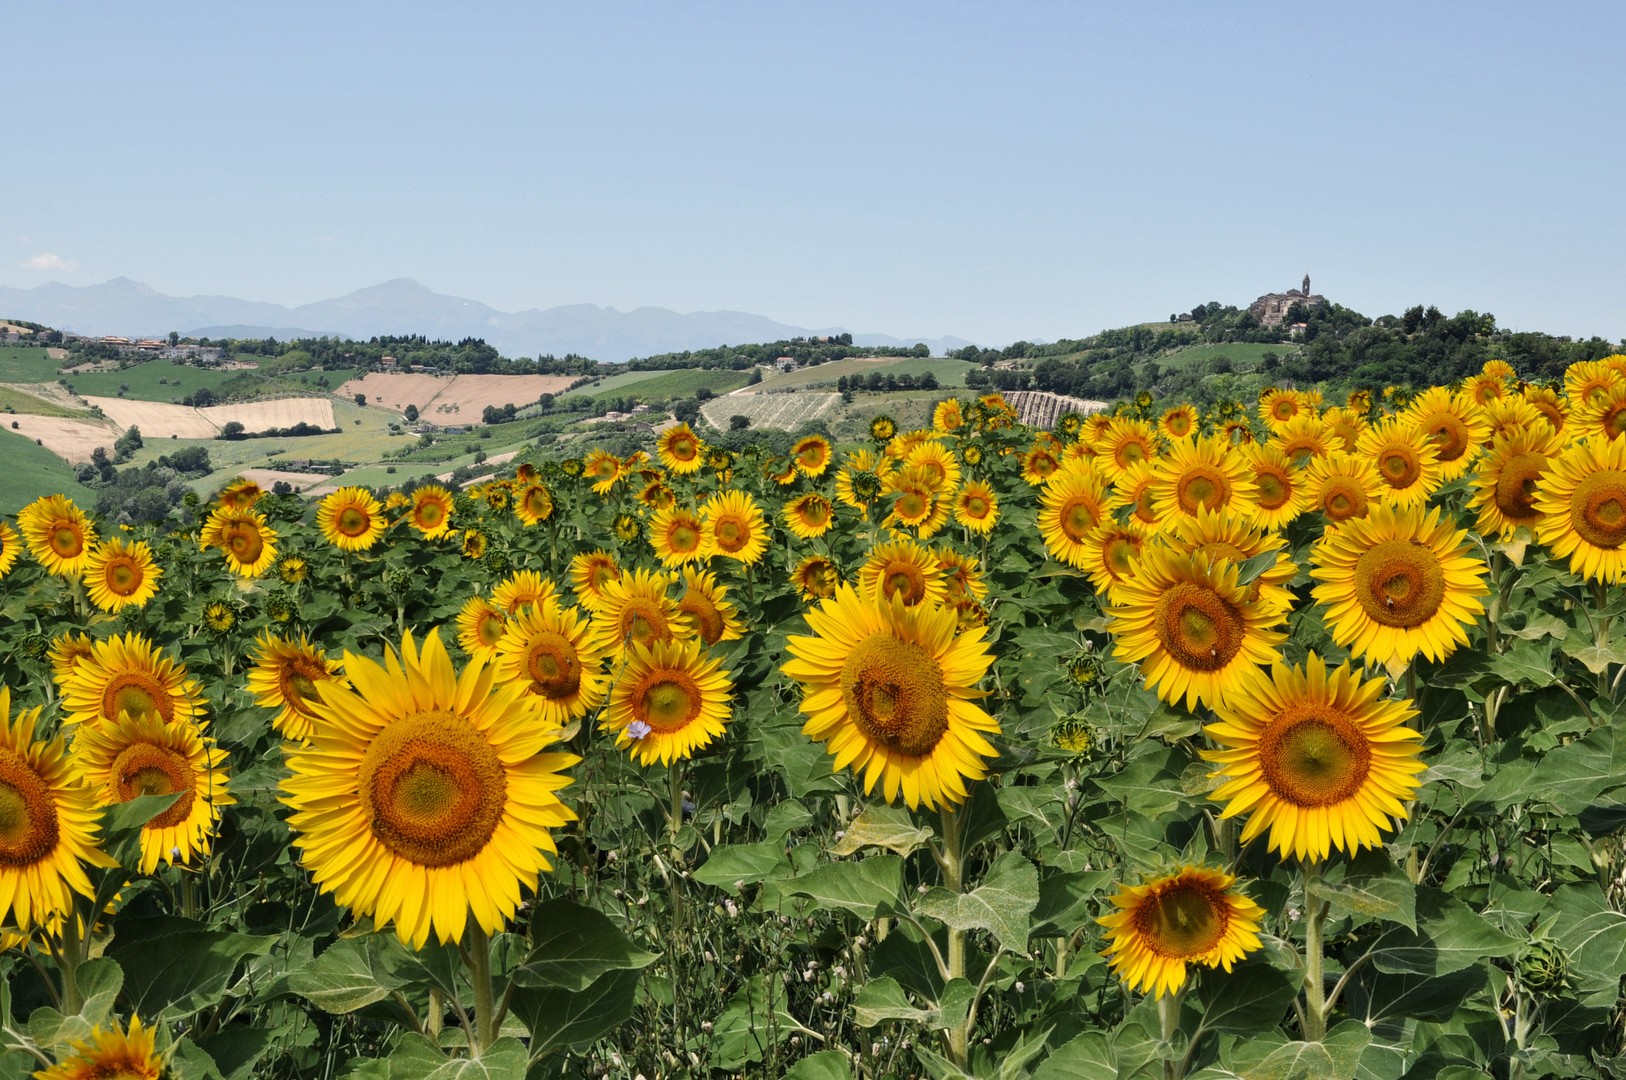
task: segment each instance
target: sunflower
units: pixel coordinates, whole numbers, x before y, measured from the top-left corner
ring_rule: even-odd
[[[883,492],[891,498],[891,509],[883,521],[885,526],[897,532],[912,528],[920,539],[928,539],[940,531],[949,519],[949,498],[940,492],[926,471],[918,468],[906,467],[887,475],[883,484]]]
[[[1273,432],[1268,444],[1277,448],[1297,466],[1302,467],[1312,459],[1319,458],[1336,449],[1333,444],[1337,437],[1327,422],[1317,415],[1307,413],[1289,422]]]
[[[871,439],[875,442],[881,444],[887,443],[896,436],[898,430],[896,422],[889,416],[885,414],[881,414],[871,419],[868,429]]]
[[[247,688],[258,706],[278,711],[272,720],[273,728],[287,738],[299,741],[308,739],[316,716],[317,684],[330,682],[343,683],[340,662],[326,658],[324,650],[312,645],[304,634],[296,641],[285,639],[266,631],[257,638],[253,667],[246,673]]]
[[[1220,749],[1202,751],[1202,757],[1221,766],[1213,776],[1224,781],[1209,797],[1225,804],[1221,818],[1250,815],[1239,839],[1245,844],[1269,828],[1269,848],[1302,861],[1324,860],[1334,848],[1352,854],[1363,848],[1382,845],[1381,832],[1408,817],[1406,803],[1415,796],[1424,767],[1420,757],[1422,735],[1405,724],[1418,714],[1409,701],[1384,699],[1385,679],[1363,680],[1347,663],[1329,671],[1322,658],[1311,652],[1303,669],[1277,662],[1269,675],[1257,670],[1216,709],[1219,721],[1204,728]]]
[[[965,465],[974,467],[982,464],[984,453],[982,446],[976,443],[961,443],[960,456],[962,461]]]
[[[765,467],[765,475],[778,486],[789,486],[795,482],[799,474],[796,469],[794,460],[787,458],[782,460],[775,458]]]
[[[1478,405],[1483,406],[1508,394],[1506,380],[1497,374],[1482,373],[1465,378],[1462,392]]]
[[[986,481],[979,479],[970,481],[955,495],[953,503],[953,514],[956,521],[971,532],[985,536],[991,532],[999,518],[999,504],[997,494],[993,486]]]
[[[1452,394],[1446,387],[1433,387],[1417,396],[1402,417],[1402,423],[1412,425],[1433,443],[1437,453],[1439,474],[1442,481],[1455,480],[1467,471],[1480,445],[1489,438],[1490,430],[1481,412],[1465,394]]]
[[[1442,477],[1437,446],[1425,432],[1406,423],[1402,417],[1394,417],[1375,426],[1363,434],[1357,445],[1357,456],[1374,463],[1384,487],[1381,491],[1384,500],[1396,506],[1409,507],[1423,505],[1440,485]]]
[[[1128,470],[1137,464],[1154,461],[1159,453],[1157,429],[1151,422],[1125,417],[1112,418],[1098,445],[1097,463],[1104,476],[1114,483]]]
[[[1177,520],[1159,537],[1170,550],[1183,554],[1191,554],[1211,562],[1230,562],[1240,566],[1252,558],[1269,553],[1275,553],[1275,560],[1263,569],[1244,589],[1250,602],[1262,597],[1270,604],[1286,609],[1291,607],[1294,599],[1287,586],[1298,573],[1298,567],[1288,555],[1285,540],[1275,534],[1263,532],[1255,528],[1243,517],[1205,512],[1196,517]]]
[[[590,552],[579,553],[572,558],[569,571],[572,588],[579,606],[595,614],[602,610],[604,601],[604,590],[607,584],[620,576],[620,568],[616,558],[601,548]]]
[[[1047,550],[1053,558],[1075,567],[1083,566],[1085,538],[1098,524],[1107,519],[1109,513],[1105,488],[1099,473],[1087,462],[1075,462],[1054,475],[1041,494],[1037,526]]]
[[[1177,442],[1155,465],[1150,494],[1160,520],[1197,516],[1201,510],[1245,513],[1255,498],[1255,486],[1247,460],[1219,438],[1211,436]]]
[[[1172,443],[1177,443],[1198,434],[1199,416],[1195,407],[1188,403],[1182,403],[1166,410],[1158,422],[1158,428],[1163,437]]]
[[[607,494],[622,477],[622,462],[619,457],[600,448],[593,448],[582,461],[582,475],[591,483],[593,493],[601,495]]]
[[[71,630],[56,637],[50,644],[48,654],[52,669],[53,680],[59,689],[63,688],[79,665],[93,656],[95,641],[86,634]]]
[[[951,449],[939,442],[928,440],[917,444],[904,455],[901,464],[904,469],[914,470],[928,481],[934,492],[951,492],[959,486],[962,476],[960,463]]]
[[[347,652],[343,663],[352,688],[323,688],[312,743],[289,750],[281,800],[294,810],[288,821],[305,865],[321,892],[331,892],[339,904],[382,925],[393,923],[402,942],[420,949],[432,932],[442,944],[460,941],[470,916],[486,934],[499,933],[519,908],[522,888],[534,891],[556,848],[550,832],[576,818],[555,793],[571,781],[561,771],[581,760],[574,755],[543,751],[559,737],[560,728],[540,721],[533,695],[518,681],[498,683],[485,663],[475,658],[458,674],[437,631],[429,632],[420,651],[410,632],[404,634],[400,656],[386,647],[383,665]]]
[[[1364,412],[1359,412],[1349,409],[1329,408],[1322,415],[1322,420],[1333,442],[1342,444],[1332,447],[1347,452],[1356,452],[1360,438],[1371,426]]]
[[[21,710],[12,718],[10,687],[0,686],[0,808],[4,813],[0,844],[0,925],[14,926],[23,934],[57,916],[72,916],[74,892],[90,897],[95,894],[83,864],[110,866],[115,864],[98,850],[99,815],[92,792],[80,782],[68,762],[63,739],[35,740],[41,709]]]
[[[666,567],[671,568],[709,558],[714,549],[713,540],[701,516],[693,510],[685,507],[670,507],[656,512],[649,523],[649,536],[656,555]]]
[[[492,603],[507,615],[512,616],[529,606],[544,602],[555,595],[557,590],[554,582],[535,571],[519,569],[494,587],[491,596]]]
[[[0,521],[0,578],[6,576],[18,561],[20,550],[18,534],[5,521]]]
[[[202,615],[204,623],[208,629],[218,634],[224,634],[235,628],[238,620],[237,610],[232,604],[222,600],[217,600],[210,603],[205,607]]]
[[[407,518],[412,527],[428,539],[437,539],[450,533],[454,502],[452,494],[445,488],[438,485],[428,485],[418,488],[411,494],[411,503]]]
[[[567,476],[574,478],[582,476],[584,471],[584,460],[576,458],[566,458],[560,465],[560,470]]]
[[[1371,664],[1406,665],[1417,652],[1439,661],[1468,641],[1466,630],[1485,609],[1479,598],[1487,593],[1485,563],[1469,554],[1466,531],[1454,528],[1454,518],[1441,518],[1441,511],[1375,505],[1367,516],[1330,528],[1311,550],[1311,576],[1321,582],[1311,593],[1325,608],[1324,619],[1334,640]]]
[[[385,500],[384,505],[387,512],[393,513],[409,507],[411,503],[410,497],[401,491],[391,491]]]
[[[690,427],[687,422],[681,422],[660,434],[657,440],[657,454],[662,465],[676,475],[685,476],[699,472],[704,464],[707,447],[704,442]]]
[[[937,559],[947,593],[947,602],[952,603],[959,599],[968,598],[980,601],[987,597],[988,589],[979,569],[979,560],[974,556],[963,553],[947,546],[938,546],[932,550]]]
[[[154,563],[149,545],[141,540],[127,544],[119,538],[113,537],[99,544],[86,561],[83,575],[90,600],[103,611],[116,612],[128,606],[142,607],[155,596],[163,569]]]
[[[709,571],[686,568],[681,572],[685,590],[678,602],[679,611],[690,619],[702,643],[710,647],[722,641],[736,640],[743,636],[744,627],[733,604],[727,598],[727,588],[719,584],[715,575]]]
[[[1523,389],[1522,396],[1523,400],[1538,412],[1542,417],[1546,419],[1555,432],[1562,432],[1566,425],[1566,414],[1557,392],[1549,386],[1528,385]]]
[[[478,560],[484,557],[488,548],[488,539],[485,533],[477,529],[466,529],[463,533],[461,543],[461,554],[463,558],[471,560]]]
[[[821,435],[811,434],[797,441],[792,448],[792,456],[798,472],[809,478],[818,478],[827,470],[832,458],[832,449],[829,441]]]
[[[840,572],[835,563],[824,555],[811,555],[801,560],[791,572],[791,579],[803,599],[809,602],[826,599],[834,595],[836,588],[840,583]]]
[[[626,544],[634,543],[642,536],[643,528],[641,521],[634,513],[623,512],[615,515],[612,522],[612,531],[620,541]]]
[[[186,667],[166,655],[141,634],[133,632],[93,643],[91,656],[77,663],[62,692],[63,724],[92,726],[116,720],[123,711],[136,716],[156,715],[165,723],[195,723],[202,703],[198,685],[187,677]]]
[[[1566,428],[1576,439],[1597,436],[1607,439],[1616,439],[1626,432],[1626,381],[1622,381],[1573,403],[1567,418]],[[1516,399],[1526,413],[1534,411],[1535,407],[1521,397]]]
[[[307,562],[303,557],[296,555],[288,555],[278,562],[276,568],[278,576],[285,584],[295,585],[304,581],[308,575],[309,568]]]
[[[1122,886],[1111,900],[1117,910],[1096,920],[1108,931],[1109,942],[1102,954],[1110,959],[1110,967],[1133,990],[1149,993],[1155,998],[1180,991],[1187,981],[1187,963],[1231,971],[1235,962],[1262,947],[1258,929],[1266,911],[1234,888],[1236,877],[1217,870],[1189,865],[1136,886]]]
[[[1564,448],[1563,437],[1543,425],[1497,437],[1479,460],[1472,476],[1474,491],[1467,508],[1478,512],[1475,528],[1481,535],[1510,540],[1521,526],[1534,530],[1542,515],[1535,505],[1535,497],[1543,476]]]
[[[959,398],[952,397],[939,402],[934,406],[932,423],[934,430],[947,434],[952,434],[961,430],[965,424],[964,404]]]
[[[575,606],[563,606],[553,597],[544,602],[528,608],[509,620],[496,646],[495,677],[499,683],[518,682],[538,699],[542,718],[548,724],[562,726],[598,707],[605,693],[604,653],[591,638],[591,624]]]
[[[266,493],[256,481],[242,477],[238,477],[227,484],[219,491],[214,500],[217,506],[240,510],[251,509]]]
[[[639,493],[637,497],[642,504],[652,510],[668,509],[676,505],[676,493],[661,479],[651,479]]]
[[[276,532],[269,527],[263,515],[251,509],[244,510],[222,507],[211,512],[200,532],[200,548],[219,548],[224,555],[228,566],[235,574],[254,579],[264,574],[275,563],[278,538]]]
[[[707,531],[713,543],[714,553],[728,557],[748,566],[760,560],[767,548],[767,530],[763,512],[749,494],[738,490],[730,490],[709,498],[701,508]]]
[[[790,531],[799,538],[805,540],[817,538],[825,534],[834,525],[834,507],[826,497],[816,492],[808,492],[787,502],[782,510],[782,517]]]
[[[132,1016],[127,1032],[114,1020],[105,1032],[99,1025],[93,1028],[88,1038],[70,1040],[68,1053],[49,1068],[33,1073],[34,1080],[159,1080],[168,1073],[165,1056],[157,1051],[155,1043],[156,1028],[143,1026],[138,1016]]]
[[[141,796],[180,794],[180,798],[142,827],[139,872],[151,875],[160,862],[188,865],[210,853],[210,836],[221,818],[221,807],[236,802],[230,795],[226,751],[217,747],[191,722],[167,724],[151,713],[135,716],[124,712],[114,721],[86,728],[73,741],[73,763],[82,780],[95,792],[98,806],[116,805]]]
[[[1157,545],[1146,545],[1136,574],[1118,584],[1109,616],[1118,660],[1141,663],[1146,683],[1170,704],[1184,699],[1186,709],[1193,710],[1198,702],[1212,706],[1234,690],[1244,674],[1255,666],[1273,661],[1286,634],[1273,628],[1284,622],[1287,611],[1263,598],[1250,602],[1247,588],[1239,584],[1236,564],[1212,562],[1194,555],[1181,555]]]
[[[858,510],[865,510],[880,495],[884,475],[890,468],[890,461],[866,448],[848,454],[846,464],[838,471],[835,484],[836,499]]]
[[[1626,579],[1626,553],[1621,550],[1626,541],[1626,440],[1593,437],[1571,444],[1550,466],[1537,485],[1534,506],[1542,516],[1535,526],[1538,538],[1558,557],[1569,557],[1570,569],[1590,580],[1613,584]]]
[[[52,575],[73,578],[80,575],[97,540],[95,528],[85,514],[66,495],[41,496],[18,513],[18,524],[33,556]]]
[[[1353,454],[1337,451],[1312,460],[1305,477],[1308,508],[1319,511],[1327,522],[1336,523],[1363,517],[1379,502],[1384,487],[1382,479],[1370,460]]]
[[[1254,482],[1254,494],[1247,508],[1248,515],[1262,528],[1273,531],[1283,529],[1302,513],[1308,501],[1308,488],[1304,476],[1279,449],[1266,445],[1251,444],[1239,448]]]
[[[982,694],[974,688],[992,664],[981,627],[958,633],[953,609],[923,605],[907,609],[898,598],[877,603],[843,584],[834,596],[806,615],[813,636],[790,635],[786,649],[792,657],[780,670],[802,685],[803,734],[826,744],[836,770],[849,768],[862,776],[866,795],[880,785],[889,804],[901,794],[909,807],[962,803],[968,796],[967,782],[986,776],[986,760],[998,753],[988,738],[999,734],[999,723],[974,702]]]
[[[1612,387],[1626,382],[1626,377],[1612,365],[1602,360],[1573,362],[1565,371],[1565,396],[1572,409],[1596,395],[1605,394]]]
[[[946,586],[942,579],[941,567],[929,549],[911,540],[902,539],[895,542],[878,544],[872,550],[859,572],[859,589],[864,597],[881,605],[896,597],[905,607],[937,606],[946,598]]]
[[[690,637],[693,627],[668,593],[674,578],[664,573],[634,568],[605,583],[601,607],[592,622],[595,648],[617,660],[621,659],[629,643],[646,645]]]
[[[618,749],[626,749],[639,765],[663,764],[691,757],[723,735],[731,709],[732,681],[718,659],[706,656],[699,641],[656,642],[649,646],[632,644],[611,688],[608,703],[598,727],[614,735]]]
[[[456,619],[458,643],[472,656],[488,662],[495,658],[497,646],[506,628],[507,617],[502,610],[483,597],[473,596],[463,604]]]
[[[1041,487],[1047,483],[1053,474],[1061,468],[1061,463],[1055,450],[1047,444],[1036,444],[1023,455],[1021,474],[1023,480],[1032,487]]]
[[[734,462],[734,455],[729,451],[720,447],[713,447],[707,451],[706,464],[718,478],[726,481],[730,477]]]
[[[1310,407],[1297,390],[1271,387],[1261,392],[1258,405],[1258,415],[1270,430],[1275,431],[1311,411]]]
[[[1153,482],[1156,478],[1153,463],[1143,462],[1129,467],[1122,472],[1114,484],[1108,504],[1108,511],[1115,515],[1124,510],[1129,510],[1129,519],[1149,532],[1159,529],[1163,520],[1153,497]]]
[[[1109,517],[1090,530],[1081,546],[1079,568],[1087,574],[1097,593],[1110,596],[1121,582],[1133,576],[1138,565],[1141,552],[1150,535],[1132,516],[1128,521],[1119,522]]]

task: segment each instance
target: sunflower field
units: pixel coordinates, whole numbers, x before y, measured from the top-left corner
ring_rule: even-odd
[[[861,447],[805,436],[789,456],[721,450],[681,423],[635,455],[538,456],[465,491],[341,489],[308,501],[238,481],[154,530],[94,520],[62,495],[35,500],[0,529],[0,1077],[367,1078],[665,1077],[1424,1080],[1626,1076],[1626,355],[1574,365],[1561,386],[1525,385],[1500,361],[1459,386],[1352,393],[1341,405],[1293,388],[1207,409],[1141,398],[1042,432],[1023,427],[999,395],[941,400],[926,431],[878,418]]]

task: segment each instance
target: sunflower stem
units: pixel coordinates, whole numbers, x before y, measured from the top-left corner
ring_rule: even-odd
[[[476,1045],[472,1056],[479,1057],[496,1039],[496,1020],[490,962],[490,937],[476,921],[470,921],[468,934],[467,958],[470,978],[474,992]]]
[[[1317,861],[1301,865],[1306,911],[1305,994],[1304,1033],[1306,1041],[1319,1042],[1324,1038],[1326,1026],[1326,1008],[1324,978],[1324,955],[1323,932],[1329,905],[1313,894],[1321,876],[1321,863]]]
[[[958,808],[944,801],[941,810],[942,842],[941,863],[945,887],[952,892],[958,894],[963,892],[964,848],[964,823]],[[966,967],[966,931],[951,927],[948,931],[947,981],[964,978]],[[966,1021],[948,1031],[949,1056],[958,1068],[964,1069],[968,1066],[969,1030],[972,1019],[968,1014]]]
[[[73,906],[64,916],[62,922],[62,945],[57,958],[61,969],[62,985],[61,1005],[62,1013],[67,1016],[77,1015],[84,1007],[84,997],[77,983],[77,970],[84,958],[83,951],[85,943],[81,934],[81,912],[84,902],[76,896]]]
[[[1165,1080],[1180,1080],[1184,1070],[1177,1064],[1174,1054],[1173,1040],[1178,1031],[1178,1021],[1182,994],[1174,993],[1157,998],[1157,1006],[1161,1031],[1161,1041],[1167,1048],[1168,1056],[1163,1059],[1163,1073]]]

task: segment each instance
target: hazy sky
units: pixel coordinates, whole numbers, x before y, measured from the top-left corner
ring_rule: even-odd
[[[19,4],[8,6],[0,162],[0,285],[90,284],[123,274],[177,296],[212,292],[297,305],[400,276],[507,310],[571,303],[749,311],[796,324],[1001,342],[1070,336],[1296,285],[1307,270],[1317,291],[1373,316],[1419,303],[1492,312],[1505,327],[1626,338],[1626,3],[992,3],[306,4],[262,4]]]

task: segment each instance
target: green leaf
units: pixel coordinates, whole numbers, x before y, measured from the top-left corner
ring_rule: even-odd
[[[1593,675],[1603,675],[1611,665],[1626,662],[1626,649],[1606,639],[1596,640],[1582,628],[1572,628],[1566,636],[1561,647],[1564,653],[1581,663]]]
[[[513,974],[516,984],[522,986],[552,986],[574,991],[585,991],[606,972],[620,970],[642,970],[659,956],[639,948],[603,913],[564,899],[553,899],[537,906],[530,919],[531,950],[524,962]]]
[[[76,970],[76,981],[84,1003],[78,1014],[95,1026],[103,1026],[112,1014],[116,1000],[123,986],[124,974],[117,961],[105,956],[86,961]]]
[[[853,999],[854,1022],[860,1027],[867,1028],[889,1021],[899,1021],[924,1024],[932,1015],[931,1010],[912,1005],[901,985],[889,975],[868,980]]]
[[[1022,1033],[1016,1044],[999,1054],[997,1080],[1021,1080],[1029,1075],[1028,1068],[1030,1063],[1044,1053],[1046,1043],[1052,1029],[1035,1030],[1030,1028]]]
[[[1040,879],[1038,902],[1032,914],[1031,936],[1053,937],[1069,936],[1089,920],[1103,893],[1113,885],[1114,875],[1109,871],[1084,871],[1062,872],[1051,871]]]
[[[1443,976],[1431,977],[1408,974],[1391,975],[1369,970],[1360,973],[1360,978],[1348,994],[1349,1012],[1370,1026],[1407,1019],[1434,1022],[1448,1021],[1455,1015],[1467,999],[1486,985],[1487,977],[1483,966],[1470,966]]]
[[[1592,1007],[1606,1007],[1614,1004],[1621,971],[1626,971],[1626,915],[1612,908],[1596,883],[1564,885],[1555,891],[1544,914],[1543,922],[1549,937],[1566,951],[1572,971],[1579,975],[1580,1004]]]
[[[1371,1033],[1360,1023],[1346,1022],[1339,1025],[1320,1042],[1291,1041],[1272,1047],[1268,1043],[1243,1040],[1233,1047],[1229,1065],[1206,1068],[1191,1075],[1191,1080],[1334,1080],[1354,1080],[1364,1051],[1371,1040]]]
[[[736,1070],[747,1064],[762,1061],[769,1047],[783,1041],[803,1027],[789,1012],[782,984],[758,974],[732,996],[725,1010],[713,1022],[711,1065],[713,1069]]]
[[[166,795],[141,796],[108,806],[103,812],[102,825],[102,849],[125,869],[134,871],[140,869],[140,835],[147,823],[167,810],[181,797],[181,791]]]
[[[1111,797],[1133,812],[1150,817],[1157,817],[1188,804],[1183,773],[1192,760],[1190,754],[1176,747],[1161,747],[1131,761],[1116,775],[1096,778],[1095,783]]]
[[[984,883],[968,893],[956,894],[941,888],[933,888],[915,903],[915,912],[935,919],[956,930],[980,929],[991,932],[1002,947],[1011,952],[1022,953],[1027,949],[1029,917],[1039,900],[1038,874],[1036,867],[1019,854],[1011,852],[998,859]]]
[[[525,1026],[531,1037],[531,1058],[535,1059],[566,1048],[594,1041],[608,1034],[631,1018],[637,989],[642,973],[636,970],[613,970],[607,972],[585,990],[577,992],[558,987],[515,987],[511,1002],[512,1012]]]
[[[1560,746],[1542,756],[1530,778],[1529,797],[1549,803],[1565,814],[1578,814],[1593,804],[1604,791],[1626,784],[1626,745],[1616,738],[1612,728],[1601,728],[1579,741]]]
[[[1033,1073],[1032,1080],[1098,1080],[1117,1076],[1116,1055],[1106,1035],[1098,1031],[1086,1031],[1067,1042],[1050,1054]]]
[[[1351,864],[1341,880],[1334,881],[1318,876],[1312,883],[1311,894],[1328,902],[1333,913],[1341,915],[1347,914],[1401,924],[1414,931],[1416,927],[1415,904],[1416,886],[1381,852],[1366,853]]]
[[[198,1045],[214,1062],[224,1080],[247,1080],[254,1075],[254,1067],[276,1041],[277,1033],[263,1028],[234,1024],[200,1040]]]
[[[868,807],[849,823],[842,837],[829,851],[830,856],[839,857],[853,854],[866,847],[884,848],[905,857],[925,846],[933,835],[932,830],[918,825],[908,811],[885,804],[877,804]]]
[[[121,917],[116,924],[115,937],[106,954],[117,960],[125,975],[124,994],[141,1016],[180,1018],[219,1002],[241,962],[251,956],[266,955],[277,941],[276,937],[249,935],[214,929],[191,920],[172,917]]]
[[[1381,946],[1374,952],[1373,963],[1381,971],[1392,974],[1445,975],[1491,958],[1512,956],[1520,949],[1520,942],[1499,931],[1460,901],[1438,889],[1418,889],[1416,900],[1417,930],[1397,928],[1385,935]]]
[[[824,907],[848,911],[866,920],[895,912],[900,906],[903,887],[903,860],[895,855],[871,857],[860,861],[824,864],[808,873],[784,882],[783,887],[787,894],[809,897]]]
[[[1244,560],[1238,567],[1238,576],[1237,585],[1246,586],[1275,565],[1281,553],[1279,550],[1270,550],[1255,555]]]
[[[444,1061],[425,1076],[424,1080],[525,1080],[529,1058],[525,1045],[512,1036],[498,1039],[484,1049],[478,1058],[461,1058]],[[392,1080],[400,1076],[392,1071]]]
[[[721,845],[713,849],[706,861],[692,873],[696,881],[735,893],[737,886],[755,884],[789,870],[789,864],[783,844],[775,841],[751,844]]]
[[[1247,1034],[1274,1029],[1290,1006],[1299,988],[1289,976],[1269,964],[1256,961],[1240,963],[1230,974],[1217,970],[1203,971],[1198,996],[1203,1009],[1200,1025],[1203,1030]]]
[[[852,1080],[853,1074],[848,1056],[839,1050],[824,1050],[804,1058],[783,1075],[783,1080]]]
[[[1538,689],[1552,685],[1557,681],[1552,655],[1551,641],[1538,646],[1535,642],[1521,641],[1512,646],[1508,651],[1492,658],[1489,666],[1491,672],[1512,685],[1524,684]]]
[[[310,963],[290,973],[287,988],[325,1012],[340,1015],[350,1013],[387,997],[399,984],[388,975],[379,958],[380,934],[337,940]]]

